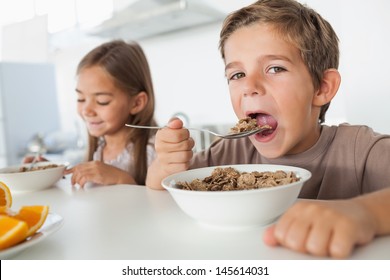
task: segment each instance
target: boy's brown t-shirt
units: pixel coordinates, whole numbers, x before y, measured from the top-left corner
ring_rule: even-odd
[[[244,138],[233,140],[219,140],[215,142],[206,150],[195,154],[190,169],[209,166],[240,164],[275,164],[296,166],[309,170],[312,174],[311,179],[305,183],[299,197],[313,199],[340,199],[349,198],[384,188],[390,187],[390,135],[378,134],[369,127],[345,124],[337,126],[322,126],[321,136],[315,145],[308,150],[300,154],[284,156],[276,159],[269,159],[262,156],[256,149],[248,138]]]

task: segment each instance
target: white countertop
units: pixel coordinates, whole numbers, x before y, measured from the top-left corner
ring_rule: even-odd
[[[14,256],[15,259],[48,259],[61,260],[65,259],[80,260],[84,259],[97,260],[101,259],[130,260],[146,260],[154,259],[169,260],[178,259],[185,260],[202,259],[213,260],[265,259],[269,260],[278,259],[318,259],[308,255],[297,253],[281,247],[274,248],[266,246],[262,241],[262,234],[264,229],[260,227],[242,230],[226,230],[206,228],[187,216],[176,204],[168,192],[151,190],[143,186],[123,185],[77,189],[71,187],[68,179],[63,179],[54,187],[38,192],[13,194],[13,210],[17,210],[21,205],[50,205],[50,212],[60,215],[64,218],[64,224],[59,230],[42,241]],[[390,236],[377,238],[368,245],[356,249],[350,259],[390,259]]]

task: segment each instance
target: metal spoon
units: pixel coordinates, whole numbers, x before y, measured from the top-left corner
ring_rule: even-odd
[[[200,132],[208,133],[212,134],[212,135],[226,139],[234,139],[251,136],[251,135],[259,133],[266,130],[268,130],[271,128],[268,126],[263,126],[256,129],[237,133],[222,134],[211,131],[207,129],[197,128],[186,128],[189,130],[202,131]],[[124,124],[128,127],[138,128],[151,129],[161,129],[165,127],[153,126],[142,126],[138,125]]]

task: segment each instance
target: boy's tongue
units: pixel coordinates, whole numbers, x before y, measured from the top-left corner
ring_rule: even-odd
[[[272,127],[272,129],[275,129],[277,126],[277,121],[270,115],[262,114],[258,114],[256,117],[257,123],[259,126],[268,125]]]

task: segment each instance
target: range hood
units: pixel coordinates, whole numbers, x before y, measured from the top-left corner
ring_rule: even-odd
[[[102,37],[115,38],[132,39],[136,40],[161,34],[211,23],[221,21],[225,18],[225,14],[217,10],[198,0],[139,0],[120,11],[114,12],[113,16],[92,30],[89,34]]]

